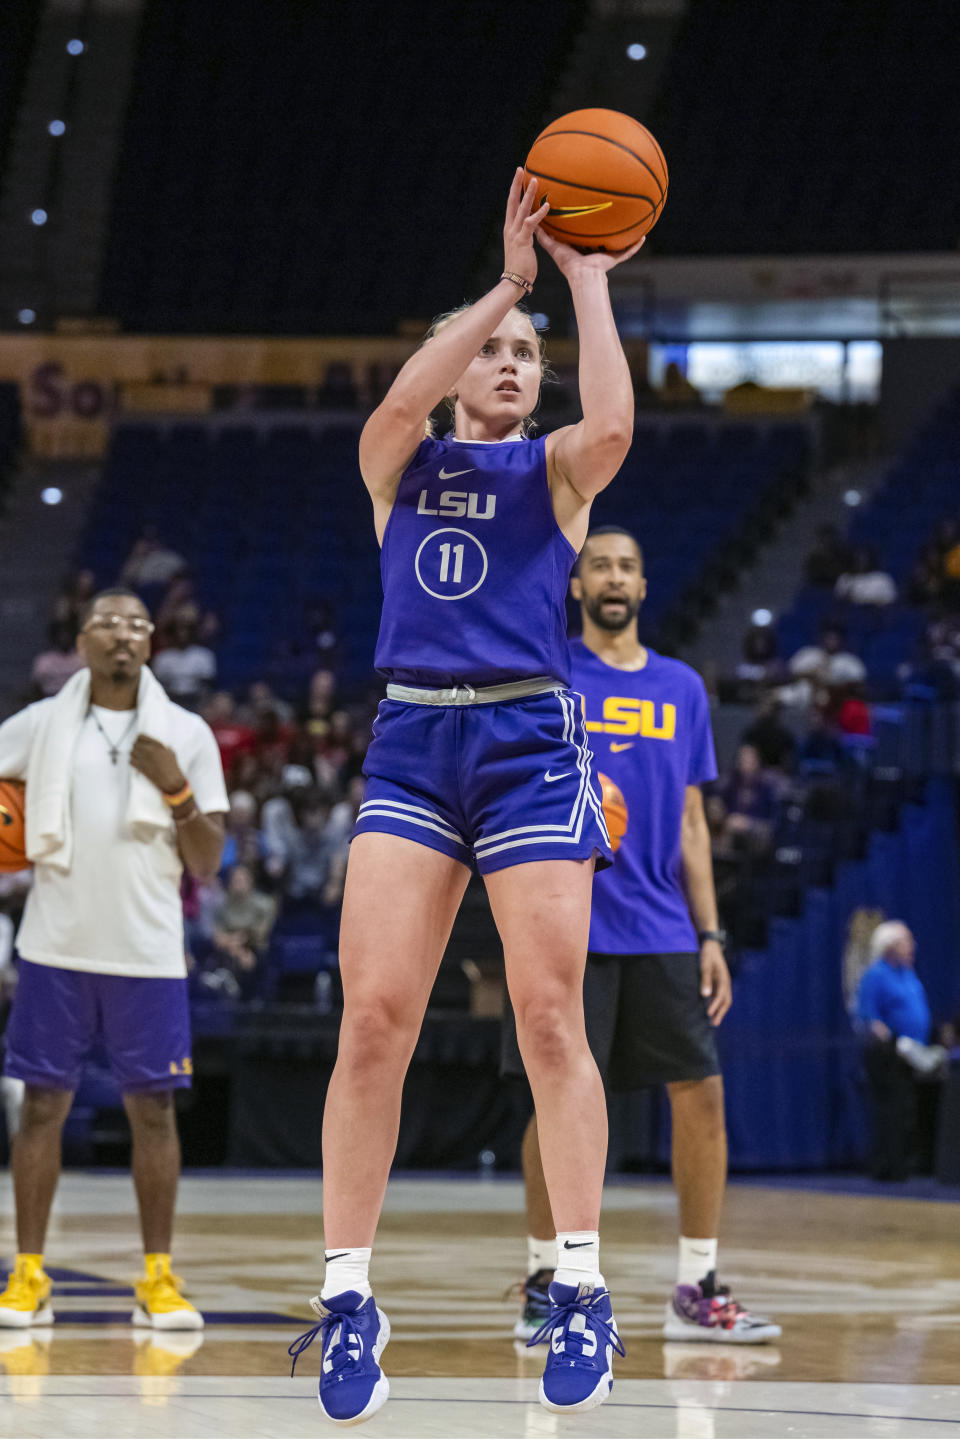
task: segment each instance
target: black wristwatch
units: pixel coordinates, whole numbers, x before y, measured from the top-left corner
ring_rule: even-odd
[[[707,941],[714,941],[720,945],[721,949],[725,950],[727,943],[727,932],[722,929],[717,930],[705,930],[698,932],[697,939],[700,946]]]

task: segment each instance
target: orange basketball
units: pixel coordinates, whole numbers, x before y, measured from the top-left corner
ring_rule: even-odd
[[[628,827],[628,811],[625,799],[620,789],[608,776],[598,772],[598,776],[602,790],[602,805],[613,852],[617,851]]]
[[[551,209],[542,227],[557,238],[584,250],[624,251],[648,232],[661,214],[667,196],[668,174],[666,162],[657,141],[643,125],[624,113],[599,108],[573,111],[552,122],[536,139],[526,159],[524,179],[538,178],[540,200],[549,199]]]
[[[25,787],[22,781],[0,780],[0,872],[5,873],[23,870],[29,866],[25,850],[25,828],[24,805]]]

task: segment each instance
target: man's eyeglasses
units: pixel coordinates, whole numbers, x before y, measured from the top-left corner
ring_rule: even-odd
[[[125,627],[133,636],[139,639],[147,638],[153,634],[155,629],[154,623],[141,617],[130,617],[114,614],[98,614],[91,617],[83,628],[87,630],[93,630],[106,633],[118,631],[121,627]]]

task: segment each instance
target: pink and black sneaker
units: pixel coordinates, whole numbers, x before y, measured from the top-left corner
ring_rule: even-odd
[[[673,1341],[698,1341],[733,1344],[761,1344],[778,1339],[782,1333],[781,1327],[767,1318],[753,1314],[731,1298],[729,1287],[717,1285],[715,1272],[711,1271],[698,1285],[678,1285],[667,1304],[663,1338]]]

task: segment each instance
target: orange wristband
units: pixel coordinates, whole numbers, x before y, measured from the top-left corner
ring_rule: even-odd
[[[186,782],[184,786],[178,791],[172,794],[161,792],[164,803],[172,809],[176,808],[192,797],[194,793],[189,782]]]

